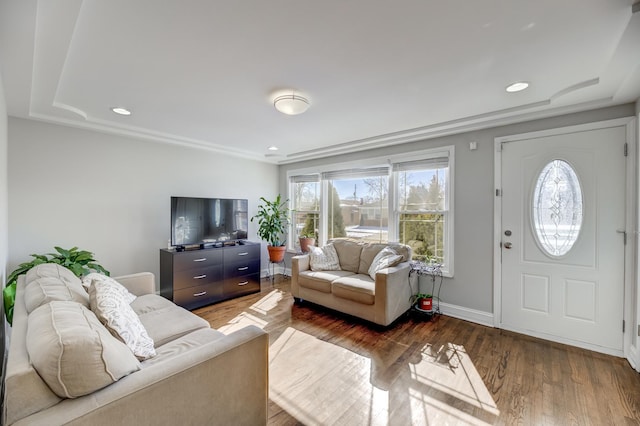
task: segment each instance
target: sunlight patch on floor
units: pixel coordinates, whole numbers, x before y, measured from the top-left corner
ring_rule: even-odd
[[[428,399],[420,398],[423,403],[437,407],[441,405],[437,401],[452,398],[457,401],[456,406],[462,404],[480,409],[483,415],[489,415],[489,417],[496,417],[500,414],[497,406],[470,358],[462,345],[448,344],[435,348],[428,344],[422,350],[422,358],[420,362],[410,366],[413,379],[417,382],[429,388]],[[450,414],[457,415],[454,409]],[[459,411],[462,418],[464,413]]]
[[[258,327],[264,329],[268,322],[249,312],[246,311],[239,314],[222,327],[218,328],[219,331],[225,334],[230,334],[249,325],[253,325]],[[250,307],[249,309],[257,313],[265,315],[269,311],[277,306],[278,302],[283,298],[281,290],[273,290]]]
[[[277,306],[278,302],[282,300],[283,296],[282,291],[278,290],[273,290],[267,295],[262,298],[257,302],[250,307],[249,309],[264,315]]]
[[[462,346],[451,344],[435,349],[430,346],[423,348],[421,359],[416,363],[409,361],[397,368],[404,369],[405,379],[392,383],[389,389],[381,389],[371,383],[377,383],[374,376],[378,370],[371,359],[289,327],[280,336],[270,347],[270,399],[304,425],[330,425],[335,424],[364,425],[375,425],[410,424],[415,425],[460,424],[483,425],[492,424],[499,412],[482,380]],[[407,399],[410,403],[411,410],[397,410]]]
[[[246,327],[252,325],[256,326],[262,329],[269,323],[247,312],[243,312],[231,320],[226,324],[217,330],[227,335]]]

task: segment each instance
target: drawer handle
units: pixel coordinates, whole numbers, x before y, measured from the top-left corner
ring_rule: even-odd
[[[239,266],[238,271],[243,271],[248,269],[248,266],[244,266],[246,267],[240,267]]]
[[[194,275],[193,279],[202,279],[206,278],[206,274],[201,274],[203,275],[195,276]]]
[[[237,254],[239,255],[237,256],[245,256],[249,254],[248,252],[242,252]]]
[[[243,286],[248,284],[249,282],[250,281],[245,281],[237,284],[239,285],[237,286]]]
[[[205,258],[197,258],[199,259],[195,259],[192,261],[197,262],[202,262],[208,260]]]
[[[193,294],[194,297],[197,297],[206,295],[208,293],[205,291],[202,292]]]

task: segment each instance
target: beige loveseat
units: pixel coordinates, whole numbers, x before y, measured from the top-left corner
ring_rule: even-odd
[[[153,274],[144,272],[115,279],[137,297],[129,304],[154,342],[156,355],[140,362],[124,344],[106,331],[90,310],[89,299],[78,290],[80,280],[69,271],[57,265],[48,264],[32,269],[18,281],[8,360],[6,366],[3,425],[170,425],[181,424],[204,425],[266,425],[268,396],[268,335],[256,327],[251,326],[226,335],[212,329],[206,321],[156,294]],[[92,391],[97,381],[106,379],[114,382]],[[87,332],[84,324],[88,324],[90,338],[79,343],[74,341]],[[55,356],[49,359],[47,350],[52,350]],[[43,366],[42,359],[50,361]],[[75,352],[76,359],[69,358]]]
[[[400,244],[387,244],[365,243],[354,240],[337,238],[328,242],[335,247],[339,262],[339,270],[312,270],[311,253],[292,257],[291,291],[296,301],[305,300],[384,326],[389,325],[408,310],[411,305],[410,300],[413,293],[409,278],[411,254],[411,247]],[[397,265],[382,269],[375,273],[375,281],[368,273],[375,256],[386,247],[392,248],[402,259]]]

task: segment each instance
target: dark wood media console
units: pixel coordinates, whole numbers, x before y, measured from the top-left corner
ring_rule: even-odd
[[[179,251],[166,249],[160,249],[160,292],[162,296],[187,309],[192,309],[240,296],[260,291],[260,243],[245,242],[246,244],[194,250]]]

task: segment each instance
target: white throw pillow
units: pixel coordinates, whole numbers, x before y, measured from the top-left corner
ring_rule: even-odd
[[[318,271],[341,270],[338,256],[333,244],[329,244],[321,248],[317,247],[311,247],[310,258],[310,266],[312,271]]]
[[[101,281],[94,280],[89,289],[89,294],[91,309],[112,334],[127,345],[138,359],[143,360],[150,358],[156,355],[154,347],[154,342],[149,336],[146,330],[140,320],[127,301],[119,287],[108,281]]]
[[[88,293],[90,285],[95,281],[99,284],[107,283],[120,291],[123,295],[128,304],[132,303],[136,298],[136,296],[129,292],[127,288],[112,278],[103,274],[93,272],[95,273],[90,273],[82,278],[82,285]]]
[[[62,398],[74,398],[89,394],[110,384],[131,373],[140,369],[139,362],[126,345],[111,335],[90,310],[78,303],[71,301],[52,301],[32,311],[28,318],[28,325],[26,337],[26,345],[31,363],[38,373],[55,394]]]
[[[373,260],[368,272],[371,278],[375,280],[376,276],[376,273],[382,269],[397,265],[402,262],[404,256],[397,254],[396,251],[388,247],[385,247],[377,254]]]

